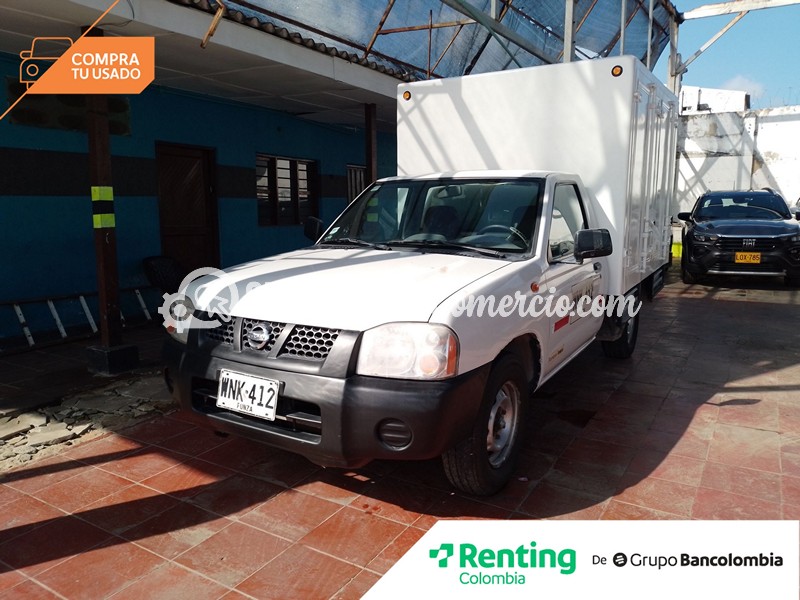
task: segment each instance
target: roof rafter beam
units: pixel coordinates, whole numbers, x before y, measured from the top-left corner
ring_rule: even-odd
[[[683,21],[689,20],[731,14],[755,10],[800,4],[800,0],[732,0],[734,1],[705,5],[680,14]]]
[[[553,64],[557,62],[555,58],[548,55],[532,44],[525,38],[516,32],[491,18],[490,16],[466,1],[462,0],[441,0],[441,2],[449,6],[455,10],[470,17],[479,23],[497,37],[501,37],[513,43],[522,49],[548,64]],[[510,55],[512,54],[507,47],[501,43]]]
[[[491,32],[489,32],[473,56],[469,64],[465,69],[463,75],[469,75],[476,65],[492,38]],[[491,6],[492,14],[492,18],[497,21],[502,21],[510,8],[513,0],[508,0],[502,4],[499,14],[496,13],[496,5]]]
[[[673,75],[680,75],[686,72],[689,65],[731,28],[748,13],[744,11],[735,16],[732,20],[711,38],[696,52],[688,59],[677,66],[676,71]]]
[[[365,49],[362,59],[366,59],[372,48],[374,44],[394,5],[395,0],[389,0],[388,4],[377,27]]]
[[[434,72],[445,55],[454,43],[456,39],[463,29],[464,25],[460,25],[454,34],[445,48],[442,52],[433,66],[432,69]]]
[[[476,22],[470,18],[466,20],[456,21],[449,22],[419,25],[387,29],[381,29],[378,33],[378,35],[383,35],[424,30],[426,31],[432,28],[435,29],[439,28],[458,27],[463,27],[464,25],[475,24]]]
[[[599,54],[599,55],[604,57],[609,55],[614,46],[619,42],[621,47],[620,50],[623,55],[624,47],[624,32],[627,27],[633,20],[641,7],[637,4],[626,18],[621,6],[621,17],[620,19],[621,23],[620,28],[613,38],[611,39],[609,43]],[[621,24],[624,19],[624,26]]]

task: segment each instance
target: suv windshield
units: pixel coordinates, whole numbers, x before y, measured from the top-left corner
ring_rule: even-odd
[[[359,244],[363,242],[378,246],[400,246],[423,247],[444,250],[492,250],[504,253],[523,253],[530,248],[538,215],[544,180],[537,178],[484,180],[457,179],[399,180],[377,183],[358,197],[334,223],[320,244]]]
[[[780,196],[770,193],[755,193],[740,192],[736,193],[722,193],[706,194],[699,199],[694,214],[695,220],[725,219],[755,219],[778,220],[791,218],[787,205]]]

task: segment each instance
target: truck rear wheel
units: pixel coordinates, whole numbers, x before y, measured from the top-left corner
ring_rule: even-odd
[[[442,457],[445,472],[452,485],[461,491],[474,495],[491,495],[503,488],[512,476],[518,455],[524,412],[527,403],[529,387],[524,370],[518,358],[512,355],[503,355],[495,364],[488,379],[482,403],[470,437],[445,453]]]
[[[634,352],[638,334],[639,315],[638,313],[627,321],[624,327],[622,335],[617,340],[611,341],[601,341],[602,349],[605,356],[613,358],[629,358]]]

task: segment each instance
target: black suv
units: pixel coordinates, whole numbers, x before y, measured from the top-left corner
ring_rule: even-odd
[[[754,191],[709,191],[699,197],[692,211],[679,213],[678,218],[684,222],[681,264],[682,278],[685,283],[696,283],[704,274],[785,276],[786,285],[800,285],[800,211],[795,213],[794,219],[784,199],[771,189]]]

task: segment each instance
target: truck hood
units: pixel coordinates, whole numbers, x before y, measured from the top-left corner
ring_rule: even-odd
[[[250,262],[205,276],[192,282],[185,291],[197,309],[262,320],[361,331],[387,322],[410,321],[425,322],[442,301],[468,284],[509,264],[504,260],[451,254],[361,249],[310,248]]]

